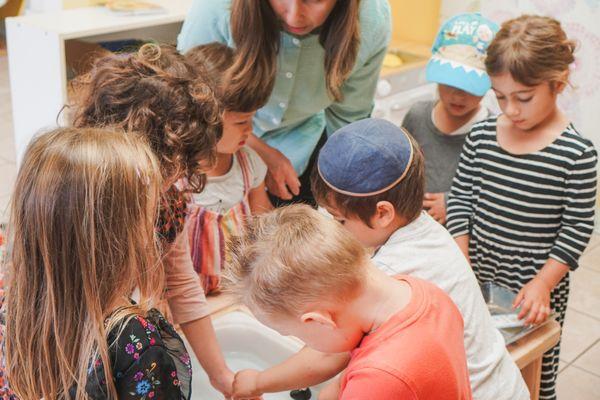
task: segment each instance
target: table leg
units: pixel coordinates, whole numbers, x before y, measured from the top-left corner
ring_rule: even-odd
[[[521,373],[528,388],[530,392],[531,398],[533,400],[538,400],[540,387],[541,377],[541,373],[542,359],[541,357],[534,360],[526,366],[521,369]]]

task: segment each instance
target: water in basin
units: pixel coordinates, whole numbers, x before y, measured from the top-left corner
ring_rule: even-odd
[[[263,325],[246,313],[241,311],[235,311],[216,318],[213,322],[218,340],[228,365],[234,372],[243,369],[249,368],[262,370],[281,362],[296,352],[303,346],[299,340],[289,337],[283,337],[273,330]],[[186,346],[190,352],[192,359],[193,376],[192,383],[192,398],[206,400],[222,400],[223,396],[212,388],[207,377],[193,353],[187,341]],[[267,394],[263,396],[264,400],[291,400],[289,392],[284,393]],[[312,399],[316,399],[321,385],[311,388]]]

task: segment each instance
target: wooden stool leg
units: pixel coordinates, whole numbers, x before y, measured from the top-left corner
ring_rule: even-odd
[[[541,373],[542,359],[541,357],[534,360],[528,365],[521,369],[521,373],[527,386],[529,390],[530,394],[532,400],[538,400],[539,396],[540,385],[541,379]]]

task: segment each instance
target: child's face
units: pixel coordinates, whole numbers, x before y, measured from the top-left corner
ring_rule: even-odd
[[[510,119],[514,127],[524,131],[531,130],[537,126],[555,111],[557,96],[564,86],[554,87],[550,83],[546,82],[535,86],[527,86],[514,80],[510,73],[504,73],[500,75],[491,76],[492,86],[497,98],[500,107],[505,116]]]
[[[299,36],[306,35],[314,30],[324,24],[336,3],[337,0],[268,0],[274,12],[283,25],[283,29],[288,32]]]
[[[239,150],[246,142],[248,138],[252,133],[252,119],[254,115],[254,112],[246,112],[248,113],[229,111],[225,111],[223,117],[223,134],[217,145],[217,152],[225,154],[233,154]]]
[[[272,315],[253,310],[253,313],[258,320],[265,325],[270,327],[283,336],[293,336],[298,338],[309,347],[315,350],[326,353],[338,353],[351,351],[358,346],[364,334],[358,322],[350,317],[334,314],[324,309],[319,308],[312,311],[308,311],[298,316],[293,316],[285,314]]]
[[[372,224],[373,228],[366,224],[363,220],[356,216],[345,216],[336,208],[329,206],[324,207],[329,214],[357,239],[362,245],[368,248],[379,247],[386,241],[380,238],[382,234],[379,229],[377,229],[376,225]]]
[[[477,109],[481,101],[482,97],[473,95],[460,89],[445,85],[439,83],[438,89],[440,100],[444,108],[448,114],[454,117],[462,117],[472,112]]]

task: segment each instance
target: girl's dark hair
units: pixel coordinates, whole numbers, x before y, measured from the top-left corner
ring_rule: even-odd
[[[275,81],[277,68],[277,54],[279,50],[281,24],[267,0],[233,0],[231,8],[231,29],[237,52],[236,60],[232,67],[229,87],[235,94],[246,90],[259,92],[265,90],[271,92]],[[350,74],[355,63],[360,42],[359,12],[360,0],[338,0],[320,31],[319,40],[325,51],[324,67],[328,93],[335,100],[340,102],[343,98],[341,87]]]
[[[229,72],[235,61],[235,51],[226,45],[218,42],[213,42],[208,44],[197,46],[191,49],[185,53],[186,59],[195,66],[205,69],[208,78],[213,81],[215,91],[219,99],[225,110],[237,112],[253,112],[264,106],[268,102],[271,92],[267,87],[263,87],[262,90],[250,90],[237,85],[230,90],[229,85],[230,79]]]
[[[569,39],[561,26],[560,22],[553,18],[533,15],[524,15],[504,22],[487,50],[487,56],[485,62],[487,72],[491,76],[498,75],[506,72],[510,73],[513,79],[527,86],[534,86],[544,82],[555,82],[568,83],[568,75],[565,80],[565,72],[569,72],[569,65],[574,62],[574,52],[576,48],[576,42]]]
[[[164,181],[169,184],[185,177],[192,191],[201,191],[205,181],[205,171],[211,168],[216,159],[216,144],[222,133],[221,117],[222,111],[205,72],[193,66],[171,46],[146,44],[136,53],[107,55],[95,61],[90,72],[76,79],[74,85],[76,93],[76,105],[73,123],[74,127],[97,127],[110,126],[120,128],[127,132],[135,132],[144,136],[159,159]]]

